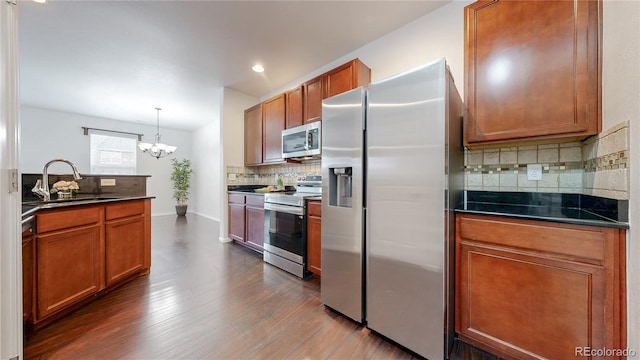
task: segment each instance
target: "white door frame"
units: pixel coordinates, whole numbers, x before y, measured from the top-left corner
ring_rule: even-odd
[[[18,30],[18,5],[12,0],[0,0],[0,359],[23,359],[22,322],[22,276],[20,208],[21,199],[18,150],[20,137],[19,104]]]

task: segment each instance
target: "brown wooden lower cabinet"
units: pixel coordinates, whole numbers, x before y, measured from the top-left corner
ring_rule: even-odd
[[[31,228],[22,232],[22,270],[23,292],[23,322],[33,322],[33,307],[34,303],[33,298],[33,287],[35,282],[34,275],[35,242],[32,229]]]
[[[312,200],[308,202],[307,233],[307,269],[311,272],[321,277],[321,201]]]
[[[105,243],[106,275],[106,285],[109,286],[136,273],[148,268],[147,264],[150,251],[150,243],[145,240],[150,229],[150,223],[144,215],[146,210],[143,203],[123,204],[115,203],[106,206]]]
[[[264,250],[265,224],[264,221],[264,196],[260,195],[247,195],[246,200],[245,214],[246,216],[246,244],[261,252]]]
[[[626,348],[625,317],[625,230],[465,214],[458,214],[456,232],[456,331],[462,340],[502,357],[520,359],[575,359],[577,349],[622,349]],[[606,359],[619,359],[614,356]]]
[[[71,229],[44,235],[39,235],[37,239],[37,316],[36,320],[40,320],[52,314],[97,292],[103,288],[104,264],[102,257],[102,223],[90,226]]]
[[[257,251],[263,252],[264,238],[264,196],[260,194],[240,194],[234,193],[228,195],[229,208],[229,237],[237,243]]]
[[[23,280],[25,319],[29,328],[33,325],[37,328],[47,323],[93,297],[107,291],[115,283],[138,274],[148,273],[150,268],[150,199],[120,201],[107,204],[80,205],[54,209],[41,210],[36,213],[36,231],[33,243],[35,247],[30,254],[28,244],[23,247]],[[29,306],[36,311],[32,317],[26,310]],[[30,298],[35,299],[35,304],[27,304]],[[29,278],[29,272],[35,274]]]
[[[240,242],[245,242],[245,195],[239,194],[228,194],[228,204],[229,220],[228,218],[229,237],[233,240]]]

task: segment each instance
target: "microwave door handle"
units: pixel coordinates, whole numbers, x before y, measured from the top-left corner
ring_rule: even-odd
[[[306,133],[305,150],[309,150],[310,144],[312,141],[311,137],[312,135],[311,133],[307,128]]]

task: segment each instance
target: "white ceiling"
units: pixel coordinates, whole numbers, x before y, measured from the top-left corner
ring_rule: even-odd
[[[43,5],[27,1],[20,1],[19,29],[20,33],[21,102],[26,105],[93,116],[156,125],[155,107],[161,107],[160,126],[192,130],[209,123],[218,110],[216,102],[220,87],[227,87],[257,98],[279,89],[354,50],[422,16],[449,1],[138,1],[50,1]],[[250,68],[256,63],[261,63],[267,70],[261,74],[254,73]]]

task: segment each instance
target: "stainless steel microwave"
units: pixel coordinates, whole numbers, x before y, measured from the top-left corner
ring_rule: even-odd
[[[315,159],[320,158],[321,152],[321,122],[315,122],[288,129],[282,130],[282,157],[286,159],[288,158],[301,159]]]

